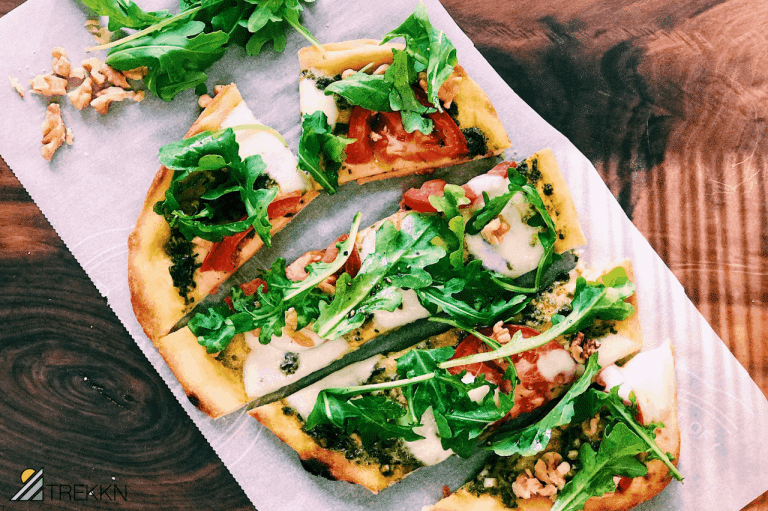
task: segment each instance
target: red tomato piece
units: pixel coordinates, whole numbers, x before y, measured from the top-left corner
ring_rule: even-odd
[[[486,173],[489,175],[500,176],[506,178],[508,177],[508,170],[511,166],[511,168],[516,168],[517,163],[513,161],[505,161],[498,164],[491,169]]]
[[[361,264],[361,258],[355,246],[353,244],[352,252],[341,269],[337,273],[345,272],[354,278],[360,270]],[[339,249],[337,248],[336,244],[346,241],[349,235],[345,234],[339,237],[326,248],[322,261],[326,263],[330,263],[337,257]]]
[[[235,268],[234,254],[241,242],[253,228],[250,227],[244,231],[230,236],[225,237],[220,241],[215,243],[204,259],[200,268],[200,272],[217,271],[234,272]]]
[[[243,291],[246,296],[254,295],[259,288],[263,286],[262,292],[266,293],[268,290],[267,284],[262,278],[256,278],[250,281],[239,285],[240,289]],[[234,310],[233,305],[232,298],[228,296],[224,298],[224,300],[230,308]]]
[[[434,123],[433,130],[428,136],[417,130],[411,133],[405,132],[399,112],[374,112],[355,105],[350,117],[348,136],[357,140],[346,148],[347,157],[346,162],[354,164],[368,163],[375,158],[390,162],[399,159],[411,161],[431,161],[446,158],[452,158],[468,153],[466,139],[456,124],[447,112],[437,112],[427,115]]]
[[[300,190],[284,196],[277,198],[270,203],[267,209],[269,219],[271,219],[285,216],[289,214],[295,214],[299,212],[301,208],[302,194]]]
[[[407,206],[409,208],[418,212],[436,212],[436,210],[429,201],[429,196],[434,195],[443,197],[446,182],[440,179],[436,179],[425,182],[420,188],[412,188],[405,192],[401,203],[401,207]],[[468,204],[460,206],[460,208],[468,207],[477,197],[473,190],[466,185],[462,185],[465,195],[470,201]]]

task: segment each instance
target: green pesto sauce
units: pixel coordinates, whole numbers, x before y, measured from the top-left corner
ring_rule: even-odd
[[[529,470],[533,473],[536,462],[547,452],[556,452],[560,454],[563,460],[571,464],[571,469],[565,477],[566,483],[572,479],[581,467],[578,458],[578,452],[582,444],[589,443],[596,452],[602,439],[605,427],[605,421],[601,418],[594,433],[589,430],[589,419],[582,423],[561,426],[553,430],[551,439],[543,451],[533,456],[525,457],[518,455],[494,458],[466,487],[469,492],[477,495],[488,494],[500,498],[505,506],[513,509],[518,507],[518,498],[511,489],[519,474]],[[495,479],[493,486],[485,487],[485,479]]]
[[[183,237],[177,229],[171,227],[171,235],[164,248],[167,255],[171,258],[172,262],[169,271],[174,285],[178,290],[180,296],[184,298],[185,305],[192,303],[195,299],[189,297],[189,292],[197,286],[194,280],[194,272],[202,265],[196,259],[196,255],[193,251],[193,243]]]

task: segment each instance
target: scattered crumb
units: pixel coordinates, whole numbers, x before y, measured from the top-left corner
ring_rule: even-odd
[[[140,91],[136,91],[133,97],[133,101],[136,102],[141,102],[145,97],[145,91],[143,90],[138,90]]]
[[[56,103],[52,103],[47,106],[46,115],[42,127],[43,136],[42,141],[43,146],[41,149],[41,154],[47,161],[51,161],[56,150],[65,142],[67,135],[61,115],[60,105]]]
[[[57,46],[52,49],[52,55],[53,59],[51,65],[53,72],[57,75],[65,78],[69,77],[71,69],[71,64],[64,49]]]
[[[19,95],[22,99],[25,96],[23,87],[20,83],[15,77],[11,76],[9,76],[10,83],[12,87]]]
[[[224,85],[217,85],[215,86],[214,87],[214,91],[215,95],[217,95],[221,92],[223,91],[226,86]]]
[[[69,128],[66,128],[66,132],[65,141],[69,146],[73,145],[74,139],[74,135],[73,131]]]
[[[49,73],[48,75],[38,75],[32,80],[30,80],[31,88],[33,93],[37,93],[48,97],[56,95],[66,95],[66,90],[67,80]]]

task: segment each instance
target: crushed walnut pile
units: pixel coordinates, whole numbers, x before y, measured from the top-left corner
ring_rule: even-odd
[[[563,461],[561,455],[556,452],[547,452],[536,462],[533,473],[528,468],[524,472],[519,474],[516,480],[512,485],[513,494],[522,499],[528,499],[533,495],[552,497],[565,486],[565,477],[571,469],[571,465],[567,462]]]
[[[43,136],[41,153],[46,160],[50,161],[58,148],[66,141],[70,146],[74,138],[72,132],[64,127],[59,98],[66,95],[74,107],[79,111],[91,106],[102,115],[107,113],[111,103],[128,99],[138,102],[144,99],[145,91],[136,89],[128,80],[141,80],[147,73],[146,67],[121,72],[105,64],[97,58],[90,58],[82,61],[79,67],[73,67],[63,47],[53,47],[52,52],[51,73],[39,75],[30,81],[30,93],[53,99],[48,106],[43,124]],[[25,97],[24,89],[16,78],[10,77],[11,85],[21,98]]]

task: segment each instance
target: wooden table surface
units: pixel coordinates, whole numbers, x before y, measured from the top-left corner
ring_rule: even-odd
[[[579,0],[524,0],[489,2],[442,0],[446,8],[498,72],[517,93],[591,159],[627,214],[673,271],[691,299],[766,395],[768,390],[768,195],[766,122],[768,118],[768,72],[765,27],[768,22],[768,2],[745,0]],[[45,466],[47,485],[82,481],[128,489],[128,499],[108,506],[126,509],[253,509],[250,502],[164,384],[6,164],[0,159],[0,360],[5,368],[0,377],[0,510],[13,509],[5,499],[17,491],[19,474],[26,468]],[[46,501],[46,508],[78,509],[108,507],[91,502]],[[768,510],[768,492],[744,509]],[[0,0],[0,16],[8,12],[23,0]]]

